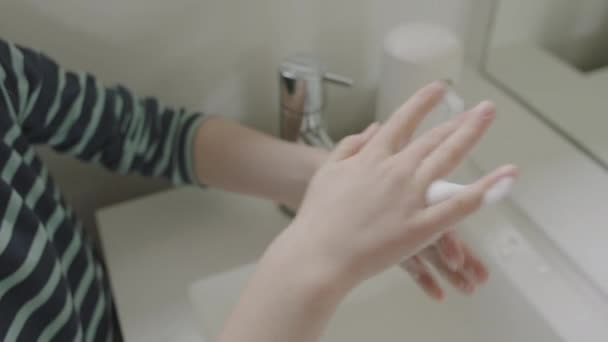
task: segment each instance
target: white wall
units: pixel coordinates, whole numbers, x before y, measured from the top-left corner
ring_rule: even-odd
[[[1,0],[0,36],[43,50],[68,67],[89,71],[99,76],[107,83],[121,82],[143,95],[155,95],[169,103],[229,116],[268,132],[275,132],[277,120],[277,84],[276,69],[281,58],[293,52],[304,51],[319,55],[331,70],[354,78],[357,83],[353,89],[330,89],[328,119],[331,130],[337,136],[359,129],[372,119],[375,83],[379,72],[381,38],[389,28],[402,21],[429,20],[448,27],[459,33],[463,32],[468,0],[449,1],[435,0],[369,0],[363,1],[341,0],[170,0]],[[119,178],[43,152],[59,182],[91,225],[91,213],[94,208],[162,188],[164,184],[140,180],[136,177]],[[118,185],[113,189],[104,189],[101,184],[109,179]]]

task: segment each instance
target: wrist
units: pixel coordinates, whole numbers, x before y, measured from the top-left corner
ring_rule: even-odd
[[[268,270],[276,276],[278,274],[284,286],[293,289],[315,302],[333,303],[337,305],[355,285],[345,267],[342,267],[331,258],[320,246],[316,245],[307,233],[311,231],[308,227],[302,227],[303,223],[296,219],[272,244],[267,250],[260,262],[259,267]]]
[[[330,152],[324,149],[315,147],[311,147],[310,150],[311,150],[310,155],[311,153],[311,164],[315,172],[316,172],[327,159]]]
[[[290,154],[298,156],[296,159],[298,162],[295,169],[292,171],[289,189],[290,189],[286,194],[286,198],[279,201],[288,206],[292,209],[297,209],[301,203],[309,183],[313,176],[326,160],[328,156],[329,152],[320,148],[304,145],[299,145],[293,144],[293,149]]]

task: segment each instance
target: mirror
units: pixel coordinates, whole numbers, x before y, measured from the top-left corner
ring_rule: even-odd
[[[492,89],[502,96],[501,106],[502,110],[492,133],[493,144],[478,154],[478,165],[506,158],[521,166],[522,173],[518,185],[511,198],[514,206],[534,223],[531,230],[521,229],[547,242],[555,253],[551,260],[563,259],[558,263],[570,265],[571,272],[592,288],[600,311],[607,311],[608,279],[605,263],[608,257],[608,250],[604,247],[608,238],[606,206],[608,191],[608,0],[493,0],[489,25],[483,50],[482,70]]]
[[[485,71],[492,80],[506,92],[521,102],[529,110],[604,168],[608,169],[608,7],[608,0],[497,0],[486,50]]]

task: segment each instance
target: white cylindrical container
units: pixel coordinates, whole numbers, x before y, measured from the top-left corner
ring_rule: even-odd
[[[463,50],[461,42],[455,34],[447,29],[440,26],[422,22],[403,25],[397,27],[388,33],[384,42],[383,61],[381,76],[378,89],[376,111],[376,120],[382,122],[388,117],[419,88],[435,80],[448,80],[453,84],[458,81],[463,63]],[[446,111],[461,111],[463,108],[447,108],[445,103],[430,114],[423,124],[422,130],[444,120]],[[453,100],[460,98],[453,93],[448,97]],[[462,106],[462,101],[456,101],[452,106]]]

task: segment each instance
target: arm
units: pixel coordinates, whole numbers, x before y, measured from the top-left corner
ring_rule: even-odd
[[[326,152],[309,147],[287,143],[220,118],[206,118],[202,114],[164,106],[154,98],[139,98],[122,86],[105,87],[92,75],[65,70],[43,54],[0,40],[0,79],[3,83],[0,105],[5,104],[11,117],[32,144],[48,144],[60,152],[70,154],[82,160],[98,163],[111,170],[124,173],[137,172],[147,176],[165,177],[176,183],[202,183],[232,191],[255,195],[296,207],[301,199],[308,181],[326,156]]]
[[[273,200],[296,208],[299,204],[310,179],[327,156],[327,152],[313,147],[289,143],[242,126],[234,122],[218,118],[210,118],[197,129],[196,137],[194,143],[194,163],[197,177],[202,183],[231,191],[253,195]]]
[[[220,118],[206,118],[202,114],[163,106],[155,98],[139,98],[121,86],[107,88],[91,75],[66,71],[45,55],[0,40],[0,108],[7,108],[0,113],[8,113],[9,125],[15,124],[32,144],[48,144],[58,151],[70,154],[82,160],[97,163],[111,170],[124,173],[137,172],[149,176],[164,177],[176,183],[202,183],[232,191],[254,195],[297,207],[312,176],[327,157],[327,152],[306,146],[288,143]],[[476,284],[484,282],[488,273],[476,257],[449,232],[436,246],[429,249],[428,258],[457,288],[467,287],[469,293]],[[406,266],[416,280],[432,297],[441,298],[442,292],[429,269],[414,257]],[[463,275],[477,273],[477,278],[467,281]],[[456,267],[448,268],[449,260],[458,260]]]

